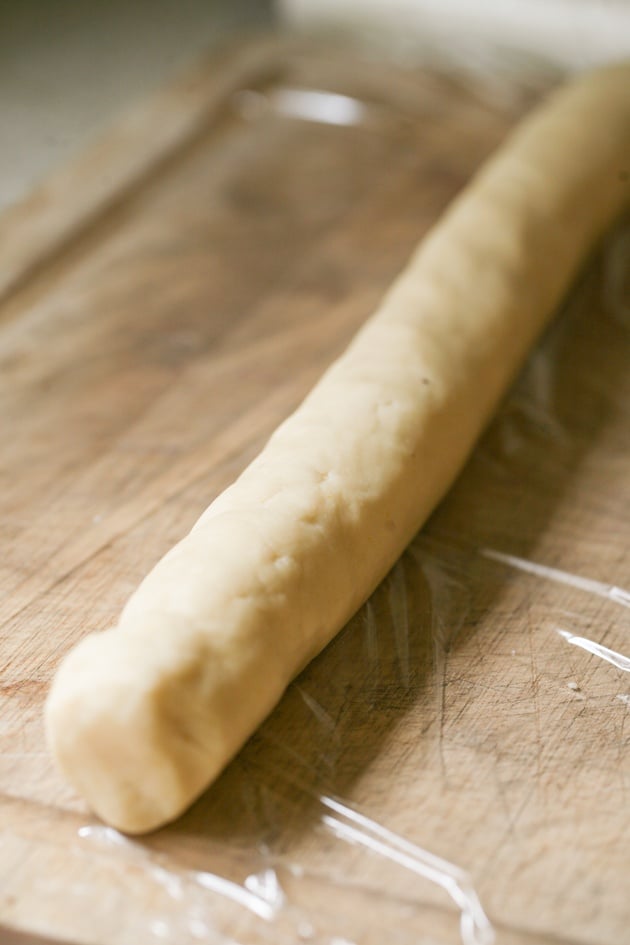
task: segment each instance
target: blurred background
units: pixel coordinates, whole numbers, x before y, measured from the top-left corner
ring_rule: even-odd
[[[24,195],[49,168],[62,163],[88,139],[106,127],[119,109],[141,98],[185,68],[190,61],[239,32],[269,28],[272,21],[271,0],[82,0],[0,0],[0,112],[2,124],[0,155],[0,210]]]
[[[601,61],[630,55],[630,0],[275,0],[89,0],[0,0],[0,113],[2,117],[2,145],[0,149],[0,210],[18,200],[52,167],[58,165],[107,125],[118,110],[143,96],[183,69],[186,63],[238,33],[286,28],[354,40],[401,61],[436,58],[455,66],[488,69],[533,65],[577,70]]]

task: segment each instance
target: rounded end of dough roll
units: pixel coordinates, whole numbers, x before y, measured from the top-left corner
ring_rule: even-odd
[[[225,748],[220,727],[215,730],[215,744],[200,744],[195,737],[196,731],[193,704],[199,705],[199,657],[184,633],[178,641],[175,661],[172,649],[161,646],[159,631],[148,636],[112,630],[87,636],[64,660],[54,680],[46,705],[45,719],[48,744],[61,770],[100,818],[125,833],[145,833],[177,817],[200,793],[225,762]]]

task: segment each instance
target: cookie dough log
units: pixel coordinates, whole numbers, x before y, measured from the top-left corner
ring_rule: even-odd
[[[299,407],[273,434],[261,453],[199,519],[192,531],[153,568],[129,601],[116,628],[88,636],[64,659],[47,700],[46,717],[48,741],[61,769],[102,819],[127,833],[145,832],[176,818],[208,786],[278,701],[289,682],[333,637],[379,583],[454,480],[491,413],[591,247],[628,200],[630,149],[630,65],[601,70],[559,91],[525,121],[456,200],[421,245],[376,312]]]

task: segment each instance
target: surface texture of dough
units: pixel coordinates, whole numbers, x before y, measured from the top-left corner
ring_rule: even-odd
[[[62,770],[104,820],[127,832],[143,832],[175,818],[208,786],[279,699],[290,680],[332,638],[378,584],[453,481],[500,398],[562,296],[590,247],[628,201],[630,146],[630,67],[614,67],[591,75],[558,92],[523,124],[459,197],[421,245],[378,309],[293,415],[284,422],[240,478],[213,502],[193,528],[155,567],[128,602],[116,629],[86,637],[64,660],[49,696],[46,715],[49,743]]]

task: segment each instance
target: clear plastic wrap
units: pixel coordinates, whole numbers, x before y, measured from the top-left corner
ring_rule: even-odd
[[[93,819],[68,789],[62,794],[44,747],[41,710],[47,680],[37,678],[37,648],[32,650],[33,682],[8,695],[2,721],[7,731],[19,726],[20,750],[0,754],[0,786],[7,798],[1,843],[32,877],[27,892],[18,874],[3,876],[5,904],[15,894],[11,918],[26,927],[37,903],[37,927],[79,942],[170,943],[358,945],[490,945],[526,945],[560,933],[564,942],[620,943],[630,923],[624,876],[628,870],[628,819],[623,817],[628,769],[626,718],[630,702],[630,562],[627,539],[630,522],[630,230],[622,222],[584,271],[557,319],[537,348],[449,495],[374,595],[332,644],[295,681],[275,711],[211,790],[180,821],[145,839],[128,839]],[[379,134],[398,133],[401,113],[363,102],[347,89],[278,87],[272,93],[244,88],[231,102],[242,122],[314,121],[331,151],[348,126],[368,123]],[[54,821],[47,814],[51,795],[56,798]]]

